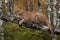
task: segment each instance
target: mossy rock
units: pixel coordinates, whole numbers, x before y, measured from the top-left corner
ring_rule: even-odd
[[[49,33],[47,32],[46,32],[39,30],[27,28],[24,26],[23,26],[19,28],[17,24],[13,23],[8,24],[7,26],[6,22],[3,26],[4,28],[4,36],[5,40],[51,40],[51,37]],[[20,29],[18,30],[13,31],[14,28]]]

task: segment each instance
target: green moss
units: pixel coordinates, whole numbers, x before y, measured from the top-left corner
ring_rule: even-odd
[[[13,23],[8,24],[7,26],[6,22],[3,26],[4,28],[4,34],[5,40],[51,40],[51,37],[49,33],[47,32],[42,31],[34,29],[27,28],[24,26],[20,27],[20,30],[19,28],[17,24]],[[12,31],[16,28],[19,29],[19,30]]]
[[[58,36],[57,39],[58,40],[60,40],[60,35],[56,35]]]

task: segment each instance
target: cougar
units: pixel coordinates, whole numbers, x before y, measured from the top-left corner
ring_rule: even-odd
[[[19,25],[21,25],[25,22],[28,23],[26,22],[31,22],[38,23],[38,24],[42,22],[43,23],[45,23],[48,27],[48,28],[51,32],[52,36],[53,34],[53,29],[51,24],[48,19],[43,13],[35,12],[26,11],[21,9],[20,9],[16,11],[15,10],[14,16],[15,16],[21,19],[19,22]]]

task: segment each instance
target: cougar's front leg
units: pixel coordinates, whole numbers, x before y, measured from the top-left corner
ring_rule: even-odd
[[[19,25],[21,26],[23,24],[24,20],[25,19],[23,19],[19,21]]]

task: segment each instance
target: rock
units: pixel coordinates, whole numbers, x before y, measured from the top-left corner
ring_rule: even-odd
[[[0,18],[0,32],[3,32],[3,26],[2,28],[3,22]]]
[[[39,29],[44,31],[48,31],[48,27],[40,24],[41,25],[39,25],[35,23],[30,22],[22,24],[28,28],[32,28]]]
[[[2,26],[3,22],[0,18],[0,26]]]
[[[0,18],[0,34],[1,40],[4,40],[4,36],[3,29],[2,24],[3,26],[3,22]]]

